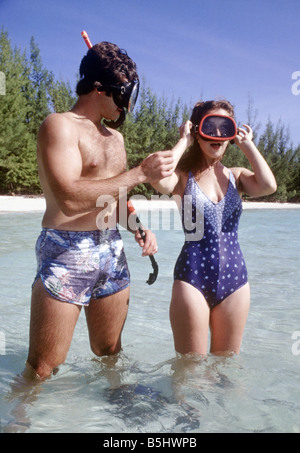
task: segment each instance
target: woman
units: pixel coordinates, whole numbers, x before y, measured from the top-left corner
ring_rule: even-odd
[[[250,291],[245,263],[239,246],[237,234],[239,220],[242,210],[241,194],[245,193],[251,196],[256,197],[270,194],[276,191],[276,181],[268,165],[252,141],[253,136],[251,128],[247,125],[237,129],[233,119],[234,113],[232,105],[226,100],[201,102],[195,104],[190,121],[181,127],[181,138],[172,151],[176,170],[172,175],[157,182],[154,187],[162,193],[170,193],[178,195],[182,198],[182,217],[186,238],[184,245],[176,263],[174,273],[174,280],[170,310],[170,317],[176,351],[182,354],[190,353],[207,354],[209,327],[211,331],[210,353],[227,355],[225,354],[239,353],[250,304]],[[253,170],[238,167],[229,169],[223,166],[221,162],[229,142],[233,139],[247,158]],[[192,201],[192,212],[188,214],[187,199]],[[191,216],[190,227],[187,223],[187,216]],[[189,145],[189,150],[183,155]]]

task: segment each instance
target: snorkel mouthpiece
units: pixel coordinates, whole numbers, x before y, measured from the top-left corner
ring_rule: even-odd
[[[124,122],[126,118],[126,111],[124,107],[123,107],[117,120],[113,121],[114,120],[108,120],[104,119],[103,121],[106,126],[111,128],[115,129],[121,126]]]

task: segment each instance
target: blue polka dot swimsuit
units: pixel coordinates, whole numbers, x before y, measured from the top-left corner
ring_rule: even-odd
[[[225,196],[220,202],[214,203],[206,196],[197,183],[191,171],[190,172],[184,194],[182,206],[182,221],[185,234],[185,242],[176,263],[174,271],[174,279],[183,281],[192,285],[202,293],[211,308],[219,304],[227,297],[246,284],[248,280],[246,267],[241,249],[238,240],[238,225],[242,210],[242,202],[237,189],[234,176],[229,169],[229,185]],[[190,227],[194,225],[194,230]]]

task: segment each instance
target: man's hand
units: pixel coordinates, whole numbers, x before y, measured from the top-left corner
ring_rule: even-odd
[[[155,153],[151,154],[144,159],[140,166],[148,182],[152,183],[172,175],[175,169],[174,166],[174,160],[172,151],[168,150],[169,151],[159,151]]]
[[[145,230],[145,237],[143,240],[140,233],[137,229],[135,235],[135,239],[138,243],[143,249],[142,254],[142,256],[145,256],[154,255],[158,250],[157,244],[156,237],[152,231],[150,230]]]

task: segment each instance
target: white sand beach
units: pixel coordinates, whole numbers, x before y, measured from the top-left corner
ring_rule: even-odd
[[[15,196],[0,196],[0,212],[16,212],[45,211],[46,205],[45,199],[42,197],[37,197]]]
[[[14,196],[0,196],[0,213],[19,212],[41,212],[45,211],[46,205],[45,199],[42,197]],[[149,211],[156,209],[168,208],[169,209],[176,209],[177,207],[175,202],[171,200],[143,200],[133,200],[136,210],[140,211],[144,210]],[[245,210],[252,209],[300,209],[300,204],[290,203],[277,203],[255,202],[248,201],[243,203],[243,207]]]

